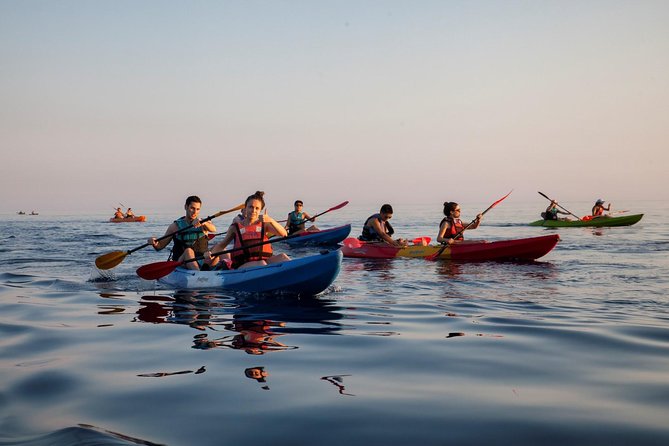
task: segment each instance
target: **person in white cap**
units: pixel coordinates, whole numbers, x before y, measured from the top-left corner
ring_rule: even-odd
[[[604,200],[600,199],[597,199],[595,204],[592,209],[592,215],[593,217],[597,217],[604,216],[604,211],[610,211],[611,207],[611,206],[610,202],[607,207],[604,207]]]

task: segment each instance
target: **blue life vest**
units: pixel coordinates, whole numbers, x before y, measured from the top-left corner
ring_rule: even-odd
[[[171,256],[172,259],[177,260],[181,257],[186,248],[192,248],[194,251],[196,256],[200,256],[206,252],[208,248],[208,239],[205,235],[201,226],[197,228],[191,227],[173,236],[173,246]],[[173,222],[176,223],[179,231],[190,226],[185,217],[181,217]]]
[[[290,235],[298,231],[305,229],[305,221],[303,216],[303,212],[296,213],[295,211],[291,211],[289,215],[289,221],[288,234]]]

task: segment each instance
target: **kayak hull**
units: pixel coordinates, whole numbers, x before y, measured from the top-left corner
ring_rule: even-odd
[[[541,220],[535,221],[529,224],[531,226],[556,227],[606,227],[627,226],[632,225],[640,221],[644,214],[632,214],[634,215],[629,215],[614,217],[596,217],[589,220],[576,220],[572,221],[554,220]]]
[[[559,235],[553,234],[547,236],[495,241],[465,241],[456,243],[446,248],[438,258],[455,261],[486,261],[509,260],[535,260],[547,254],[555,247],[559,240]],[[438,245],[420,246],[415,245],[402,248],[395,247],[382,243],[367,243],[354,239],[345,239],[342,249],[344,257],[371,258],[385,259],[398,257],[423,258],[436,254],[442,246]]]
[[[343,226],[312,232],[304,232],[297,235],[297,237],[286,240],[286,243],[292,247],[303,246],[330,246],[338,244],[346,238],[350,233],[352,225],[348,224]]]
[[[273,293],[303,295],[315,295],[327,289],[334,281],[338,275],[341,267],[342,254],[339,249],[310,256],[279,263],[233,270],[213,271],[197,271],[185,269],[180,267],[168,275],[158,280],[163,284],[179,289],[209,289],[213,288],[226,291],[254,293]]]
[[[109,222],[113,223],[117,223],[138,222],[145,222],[146,220],[146,216],[142,215],[133,217],[125,218],[111,218],[110,217]]]

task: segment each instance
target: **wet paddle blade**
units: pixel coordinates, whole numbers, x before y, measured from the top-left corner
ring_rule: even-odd
[[[413,239],[412,241],[413,245],[421,245],[425,246],[430,244],[429,243],[431,242],[431,237],[427,237],[423,236],[424,237],[418,237]]]
[[[127,251],[113,251],[102,255],[96,258],[95,263],[96,267],[101,270],[107,270],[115,267],[122,262],[127,255],[128,255]]]
[[[146,280],[155,280],[165,276],[173,272],[176,268],[182,264],[182,262],[176,261],[165,261],[161,262],[157,262],[150,264],[144,265],[140,267],[136,270],[137,275],[142,278]]]

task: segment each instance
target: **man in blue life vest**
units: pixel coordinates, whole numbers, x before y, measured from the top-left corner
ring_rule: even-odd
[[[187,261],[201,256],[208,250],[208,233],[217,231],[215,226],[210,220],[201,224],[198,217],[201,207],[201,201],[199,197],[195,196],[189,196],[186,200],[185,207],[186,215],[176,220],[168,226],[165,235],[174,234],[171,236],[159,241],[154,237],[148,238],[148,243],[153,246],[156,251],[162,250],[172,241],[174,242],[170,258],[177,261],[184,262],[184,266],[189,269],[199,270],[200,266],[198,262],[194,261]],[[175,234],[179,229],[184,231]]]

